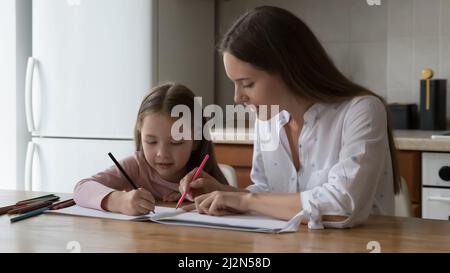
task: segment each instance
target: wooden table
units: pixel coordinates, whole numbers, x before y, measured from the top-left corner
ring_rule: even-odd
[[[391,217],[371,216],[368,222],[363,226],[351,229],[339,230],[334,229],[318,230],[309,230],[302,225],[297,233],[281,234],[268,234],[188,227],[166,225],[148,222],[135,222],[46,214],[11,224],[7,215],[0,216],[0,252],[69,252],[67,246],[73,242],[79,243],[82,252],[263,252],[371,252],[367,248],[367,244],[372,241],[378,241],[381,247],[381,252],[450,252],[450,222],[446,221]],[[20,200],[43,195],[48,193],[14,191],[0,191],[0,206],[8,205]],[[63,198],[69,197],[63,194],[59,194]]]

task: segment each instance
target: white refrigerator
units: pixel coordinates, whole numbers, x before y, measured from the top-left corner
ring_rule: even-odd
[[[60,192],[72,192],[75,184],[80,180],[113,165],[107,153],[112,152],[119,160],[134,153],[133,130],[141,98],[157,83],[169,80],[186,83],[200,92],[206,101],[213,101],[214,44],[214,1],[202,0],[189,1],[177,0],[34,0],[32,8],[32,55],[28,60],[25,88],[25,105],[28,131],[31,135],[25,163],[25,180],[23,186],[26,190]],[[204,83],[205,74],[211,81]],[[188,44],[198,43],[198,47],[193,47]],[[173,41],[175,36],[182,41]]]

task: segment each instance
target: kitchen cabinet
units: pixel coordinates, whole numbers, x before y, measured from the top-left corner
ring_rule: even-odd
[[[417,151],[399,150],[397,154],[398,156],[398,162],[400,174],[406,181],[408,188],[412,205],[412,209],[414,217],[421,217],[421,186],[422,168],[421,157],[422,153],[421,151]]]
[[[235,169],[239,187],[244,188],[251,184],[250,174],[252,163],[253,145],[245,144],[218,144],[214,144],[217,161],[220,163],[226,164],[231,166]]]

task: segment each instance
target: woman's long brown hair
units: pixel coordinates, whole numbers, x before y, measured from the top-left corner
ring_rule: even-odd
[[[384,99],[368,89],[353,82],[343,75],[336,67],[317,38],[306,24],[299,18],[290,12],[281,8],[269,6],[261,6],[249,11],[240,17],[231,27],[224,36],[219,48],[220,53],[228,52],[239,59],[267,72],[278,75],[282,78],[292,92],[301,97],[312,101],[330,103],[341,102],[359,96],[368,95],[375,96],[383,102],[386,108],[387,118],[387,129],[394,181],[394,192],[399,193],[401,185],[396,152],[390,120],[390,114]]]
[[[160,113],[167,114],[170,118],[173,107],[180,105],[185,105],[190,109],[191,115],[191,123],[194,127],[194,108],[196,104],[195,99],[195,94],[184,85],[172,83],[168,83],[156,87],[144,98],[139,109],[134,131],[134,136],[136,151],[142,151],[142,141],[141,134],[142,122],[146,115],[153,113]],[[202,134],[202,140],[196,140],[196,149],[192,152],[187,164],[187,170],[191,170],[199,166],[205,155],[209,153],[209,158],[204,167],[203,170],[209,174],[222,184],[229,184],[220,169],[216,159],[212,142],[206,139]],[[206,121],[202,114],[202,128],[204,128]],[[196,107],[201,107],[198,103]],[[192,131],[195,130],[192,126]]]

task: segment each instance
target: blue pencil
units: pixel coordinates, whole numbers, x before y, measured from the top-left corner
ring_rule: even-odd
[[[39,215],[46,211],[50,209],[50,206],[48,206],[46,207],[40,208],[23,214],[19,216],[10,219],[10,221],[11,223],[26,219],[32,217]]]

